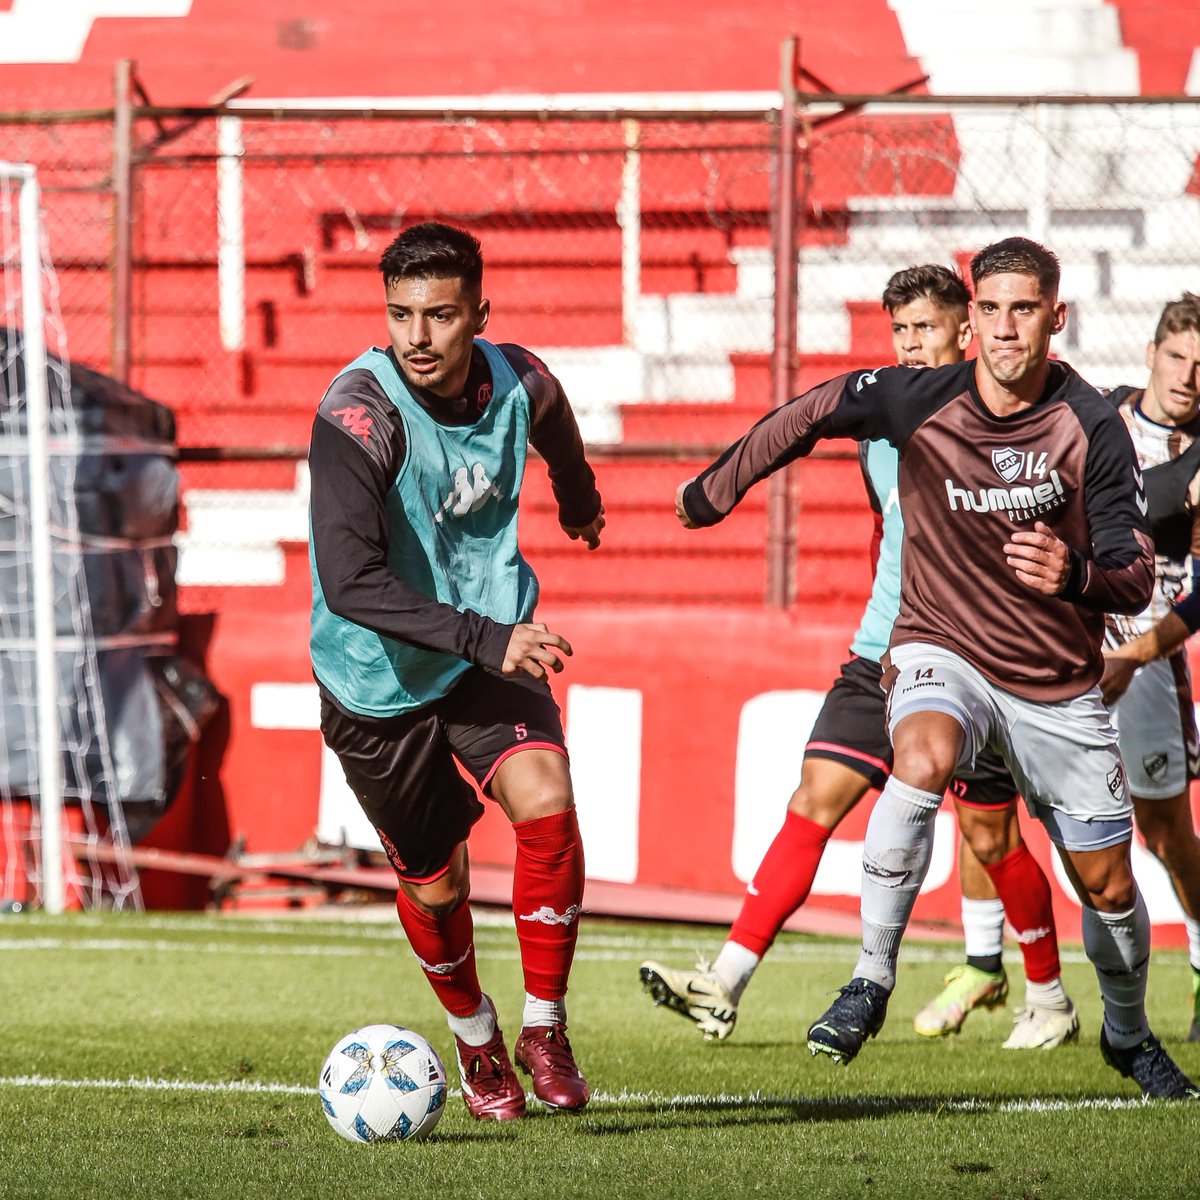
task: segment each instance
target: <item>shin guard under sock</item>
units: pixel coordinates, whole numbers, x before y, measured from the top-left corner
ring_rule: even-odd
[[[514,824],[516,855],[513,883],[513,908],[527,993],[542,1000],[559,1000],[565,995],[578,932],[578,918],[584,890],[584,853],[576,814],[574,809]]]

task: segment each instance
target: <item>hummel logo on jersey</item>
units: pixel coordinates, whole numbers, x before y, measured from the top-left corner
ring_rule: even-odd
[[[1144,478],[1141,470],[1135,467],[1134,474],[1136,489],[1135,501],[1139,510],[1144,517],[1148,512],[1148,502],[1144,494]]]
[[[1026,520],[1054,509],[1065,503],[1065,490],[1057,471],[1051,469],[1048,480],[1031,486],[1027,484],[1008,488],[982,488],[974,492],[958,486],[950,479],[944,480],[951,512],[959,511],[984,513],[1006,511],[1011,520]]]
[[[570,925],[575,921],[579,913],[579,905],[570,905],[561,915],[548,905],[544,905],[529,914],[520,914],[520,921],[538,922],[549,925]]]
[[[360,405],[332,411],[332,415],[341,417],[343,426],[349,430],[352,435],[359,437],[367,444],[373,424],[372,418],[366,415],[366,406]]]
[[[863,372],[858,378],[856,385],[856,391],[860,392],[867,386],[877,383],[877,378],[875,372]]]
[[[484,466],[476,462],[469,475],[466,467],[459,467],[454,474],[452,488],[434,516],[435,522],[441,524],[446,513],[456,517],[461,517],[479,510],[491,498],[501,499],[502,495],[497,486],[488,479]]]

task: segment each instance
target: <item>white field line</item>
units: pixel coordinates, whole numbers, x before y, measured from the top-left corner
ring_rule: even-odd
[[[592,1093],[591,1107],[622,1108],[633,1104],[669,1110],[677,1108],[748,1109],[791,1108],[897,1111],[914,1105],[912,1099],[900,1101],[884,1097],[810,1096],[775,1096],[754,1092],[746,1094],[667,1094],[623,1090],[615,1093],[603,1092]],[[213,1082],[129,1077],[125,1079],[70,1079],[39,1075],[0,1076],[0,1088],[55,1088],[163,1092],[191,1092],[221,1094],[316,1095],[318,1089],[310,1086],[250,1081]],[[931,1097],[915,1105],[952,1113],[1039,1113],[1134,1109],[1152,1106],[1142,1098],[1099,1098],[1024,1100],[938,1099]]]
[[[0,938],[0,952],[68,951],[77,952],[150,951],[160,953],[214,954],[246,954],[308,958],[359,957],[388,958],[409,948],[403,936],[387,937],[388,945],[356,945],[357,935],[351,942],[300,945],[274,944],[246,938],[234,938],[224,941],[173,941],[138,937],[116,938],[18,937]],[[690,957],[698,956],[695,942],[648,942],[635,939],[583,939],[575,953],[575,962],[636,962],[677,952]],[[817,964],[853,963],[858,960],[859,947],[832,943],[784,944],[774,947],[765,965],[801,962]],[[960,952],[957,947],[938,948],[916,945],[903,949],[902,962],[958,962]],[[478,957],[493,961],[512,961],[520,958],[515,944],[489,944],[494,940],[476,938]],[[1079,949],[1062,949],[1059,954],[1064,963],[1087,964],[1086,955]],[[1021,963],[1020,953],[1014,950],[1005,952],[1006,961]]]
[[[228,941],[209,943],[215,953],[222,944],[228,952],[250,949],[257,953],[286,953],[263,945],[275,939],[304,941],[309,944],[295,952],[300,956],[372,954],[375,948],[355,945],[363,942],[406,948],[408,943],[396,922],[382,926],[363,923],[234,919],[227,917],[190,916],[116,917],[110,914],[80,913],[57,919],[37,912],[0,920],[0,931],[17,928],[58,930],[88,928],[114,929],[128,918],[130,939],[96,939],[93,948],[103,949],[102,942],[111,941],[113,948],[155,947],[155,943],[138,937],[143,931],[219,933]],[[640,961],[644,959],[680,959],[711,957],[720,946],[724,930],[718,926],[695,935],[648,936],[640,930],[629,934],[589,932],[585,921],[576,954],[576,961]],[[786,935],[771,951],[763,966],[789,962],[840,963],[857,961],[860,949],[848,941],[799,942]],[[481,956],[504,961],[514,958],[514,928],[512,914],[474,911],[475,943]],[[915,940],[905,943],[900,963],[958,963],[962,951],[957,943],[926,943]],[[1080,946],[1059,948],[1062,962],[1084,966],[1088,961]],[[32,944],[34,938],[0,938],[0,951]],[[1155,960],[1182,959],[1184,950],[1155,950]],[[1004,960],[1019,965],[1022,960],[1018,947],[1006,946]],[[339,943],[335,950],[312,939],[326,936]],[[81,940],[62,938],[63,944],[82,946]],[[186,943],[179,947],[196,949],[202,943]],[[605,950],[628,952],[604,954]]]

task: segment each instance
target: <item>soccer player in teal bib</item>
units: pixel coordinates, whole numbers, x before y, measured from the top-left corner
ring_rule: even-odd
[[[526,994],[515,1057],[539,1100],[551,1107],[578,1111],[590,1096],[567,1037],[565,998],[583,892],[584,863],[560,716],[547,681],[572,651],[566,639],[533,620],[538,583],[517,545],[518,499],[530,443],[546,462],[566,536],[597,548],[605,513],[571,408],[557,378],[527,349],[483,341],[491,307],[482,290],[483,259],[477,238],[452,226],[427,222],[400,233],[381,258],[390,346],[369,349],[338,374],[321,401],[310,442],[312,590],[311,656],[321,699],[321,729],[398,875],[398,917],[455,1035],[464,1099],[475,1118],[511,1119],[525,1115],[525,1094],[510,1059],[492,1001],[480,988],[473,944],[467,837],[484,808],[462,771],[507,813],[516,837],[513,900]]]

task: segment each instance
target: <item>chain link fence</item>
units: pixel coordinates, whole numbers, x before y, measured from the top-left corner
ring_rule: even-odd
[[[118,374],[176,411],[184,460],[183,604],[213,608],[226,588],[280,583],[289,546],[306,538],[304,452],[314,407],[334,373],[385,332],[378,255],[399,229],[424,218],[463,224],[483,239],[493,316],[488,336],[534,348],[566,384],[593,452],[610,517],[606,554],[580,558],[557,532],[549,495],[531,472],[524,534],[549,599],[762,602],[768,543],[790,556],[796,604],[860,603],[869,585],[865,548],[870,522],[846,447],[796,470],[790,509],[795,534],[767,530],[767,498],[753,494],[731,521],[702,537],[683,535],[671,516],[673,487],[770,407],[775,344],[780,109],[765,107],[714,112],[414,111],[265,110],[237,100],[218,110],[132,109],[128,154],[115,138],[114,114],[0,115],[7,156],[38,164],[72,358]],[[794,246],[798,321],[790,370],[796,390],[845,370],[890,361],[890,336],[878,298],[894,270],[922,261],[964,264],[983,243],[1019,232],[1046,242],[1061,256],[1070,320],[1055,349],[1097,385],[1144,382],[1144,350],[1163,302],[1200,286],[1200,101],[1104,103],[1062,99],[955,102],[930,99],[801,97]]]

